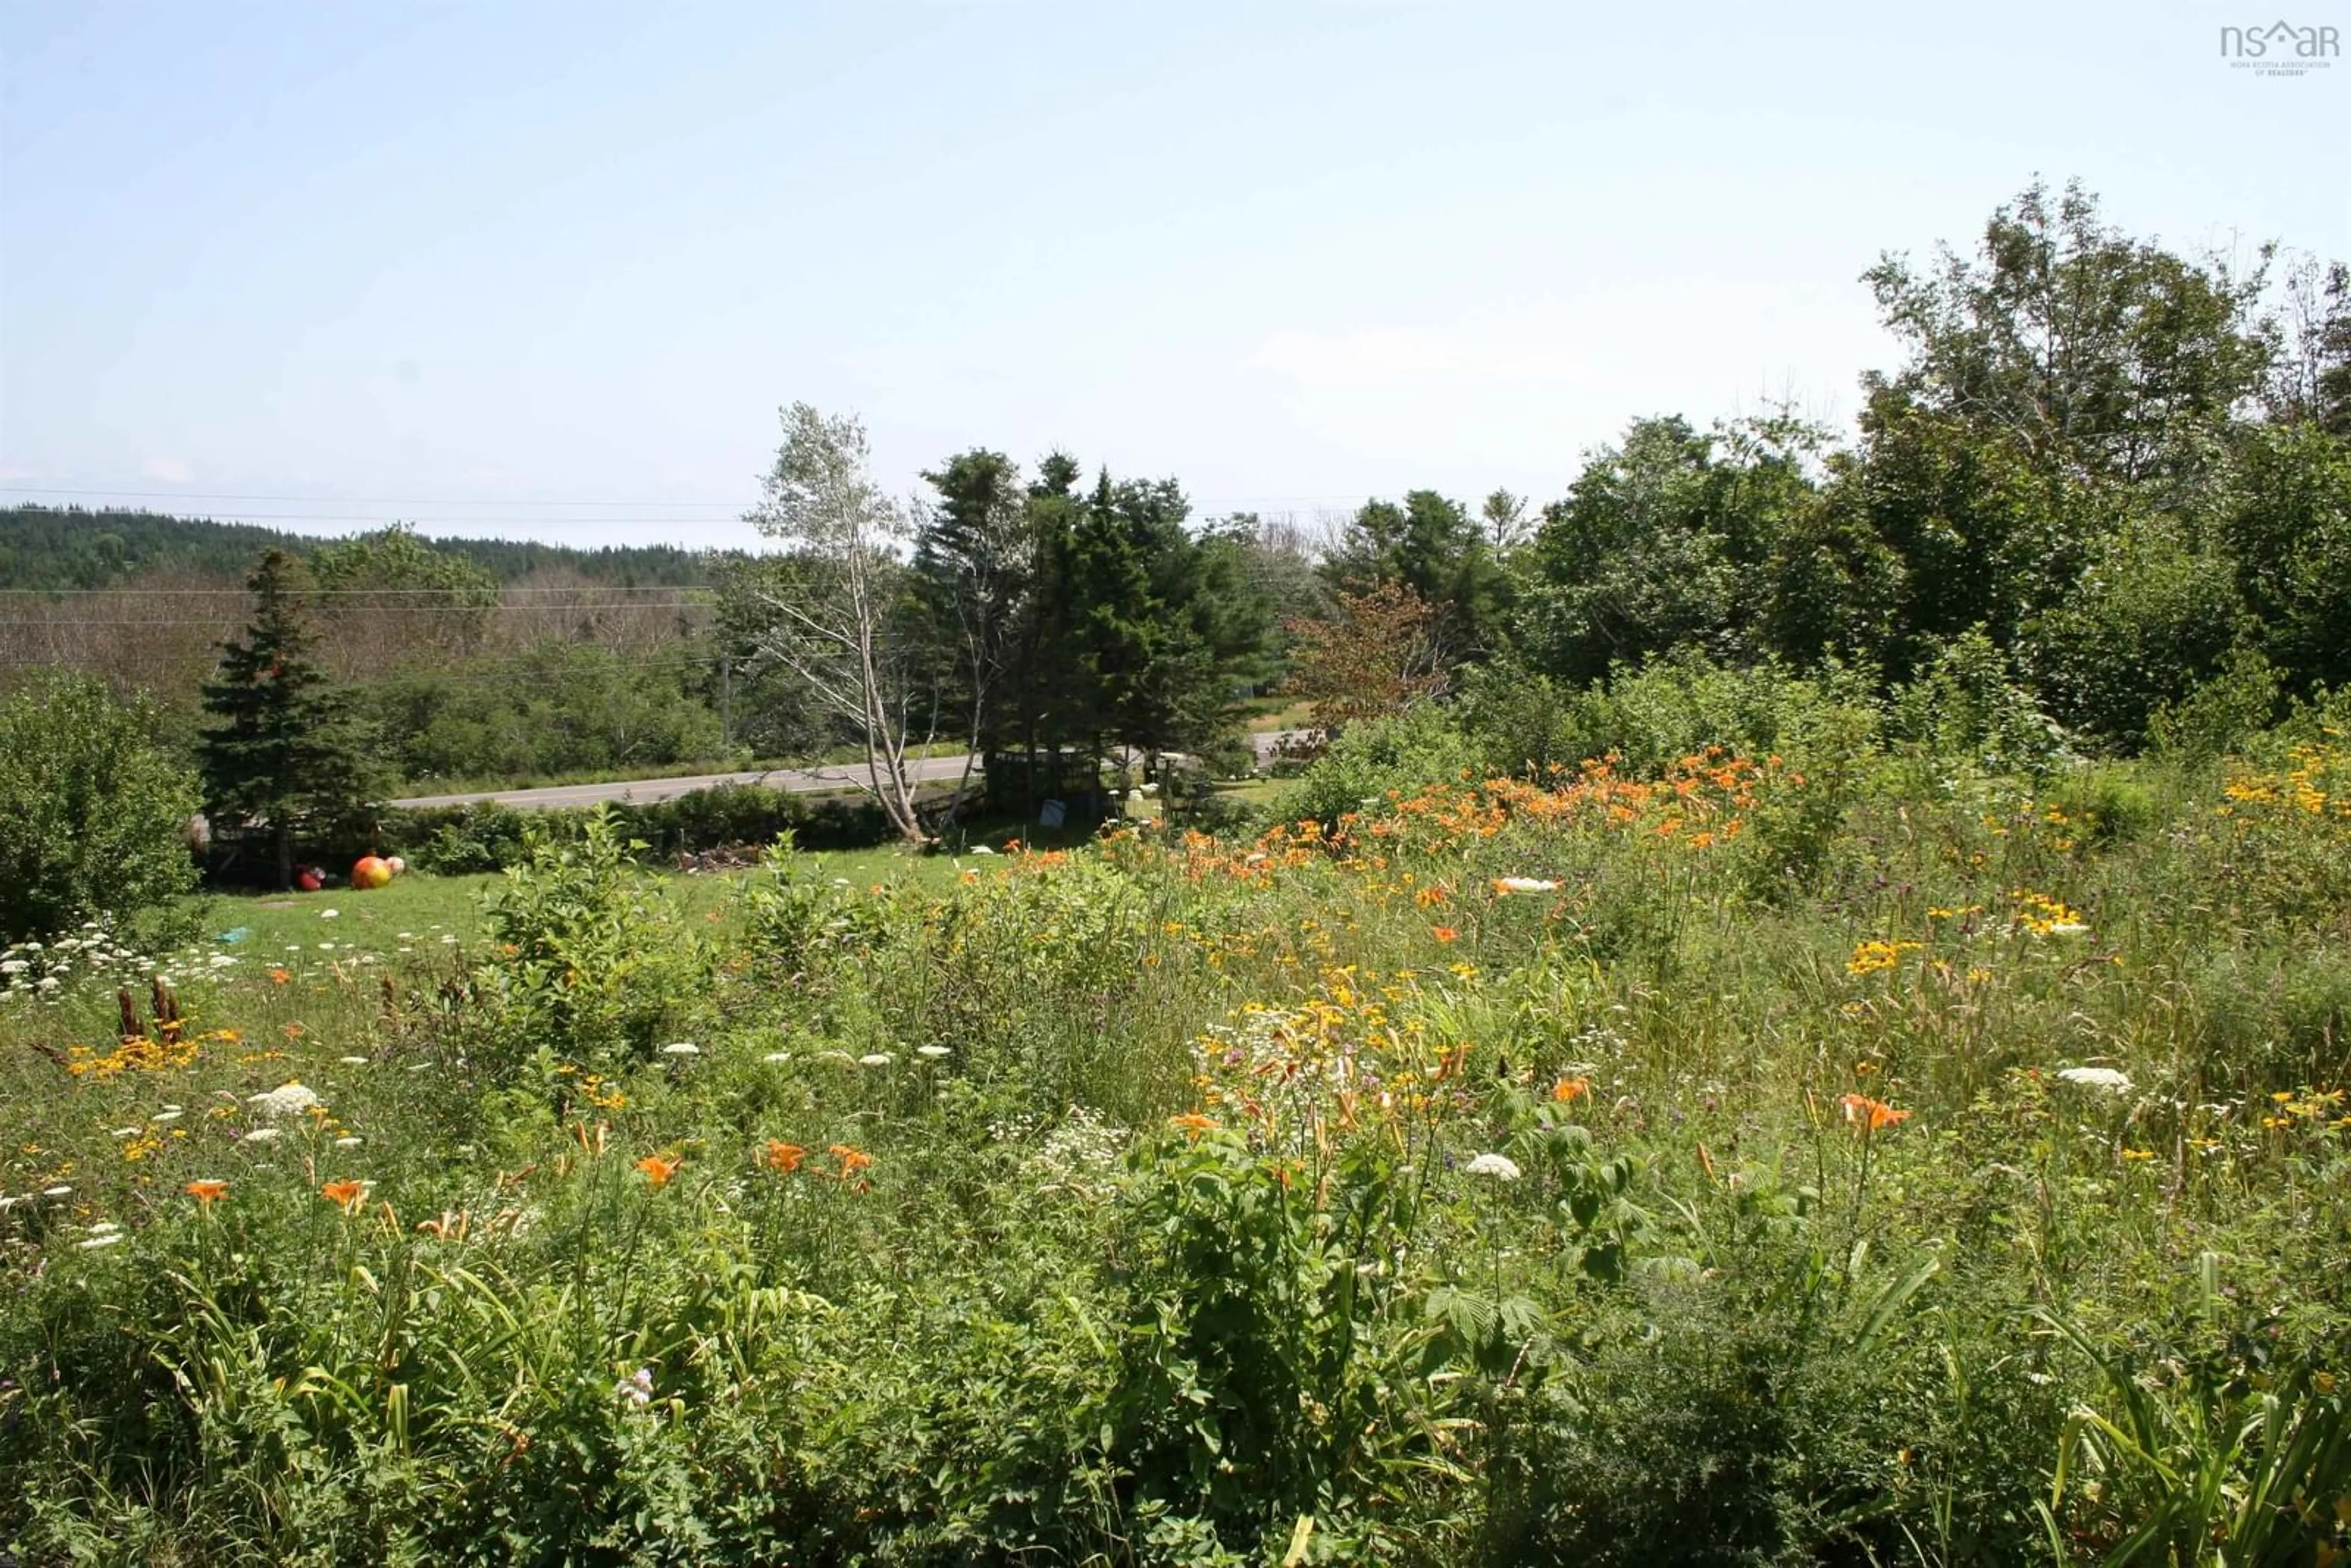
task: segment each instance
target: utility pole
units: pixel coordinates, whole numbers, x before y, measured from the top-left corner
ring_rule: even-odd
[[[720,714],[722,727],[722,748],[730,748],[732,742],[732,700],[731,650],[722,648],[720,658]]]

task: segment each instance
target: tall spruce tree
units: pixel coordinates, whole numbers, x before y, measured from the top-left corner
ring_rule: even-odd
[[[1189,507],[1174,480],[1113,482],[1105,470],[1088,502],[1074,509],[1067,528],[1045,535],[1042,544],[1047,580],[1060,597],[1053,643],[1069,664],[1059,712],[1062,733],[1099,758],[1114,743],[1145,754],[1200,748],[1234,728],[1236,690],[1261,674],[1272,628],[1270,606],[1244,574],[1246,539],[1227,529],[1195,536],[1184,526]]]
[[[364,804],[369,768],[325,674],[310,656],[315,642],[301,600],[307,581],[299,560],[274,548],[261,554],[246,584],[257,601],[243,640],[225,643],[215,679],[203,686],[204,706],[216,722],[199,737],[199,757],[205,802],[217,833],[268,842],[281,887],[292,885],[297,834],[315,822],[352,815]]]

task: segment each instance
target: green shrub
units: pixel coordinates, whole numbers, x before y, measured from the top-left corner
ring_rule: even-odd
[[[1639,777],[1656,776],[1679,758],[1716,747],[1750,755],[1779,753],[1821,760],[1849,758],[1875,747],[1879,726],[1868,672],[1829,662],[1802,675],[1774,660],[1736,669],[1686,653],[1630,668],[1614,668],[1607,689],[1606,748],[1621,756],[1625,768]]]
[[[105,909],[126,918],[169,903],[193,887],[197,876],[184,832],[198,802],[193,777],[152,744],[152,712],[118,701],[94,679],[42,674],[0,704],[0,942],[59,932]]]
[[[1545,778],[1591,758],[1614,755],[1625,771],[1637,777],[1656,777],[1677,760],[1713,747],[1750,754],[1806,751],[1815,737],[1843,747],[1868,744],[1877,727],[1868,673],[1830,662],[1803,675],[1772,660],[1739,669],[1717,664],[1693,649],[1614,667],[1606,681],[1580,691],[1560,687],[1546,678],[1504,666],[1467,677],[1458,717],[1488,774]]]
[[[2071,594],[2028,632],[2020,649],[2043,701],[2064,723],[2127,750],[2146,737],[2150,719],[2164,705],[2179,701],[2219,667],[2246,617],[2230,558],[2197,545],[2184,528],[2167,520],[2127,526],[2106,541]]]
[[[1377,719],[1348,727],[1278,800],[1272,813],[1284,821],[1313,821],[1329,826],[1348,814],[1379,809],[1392,791],[1414,792],[1426,783],[1457,779],[1475,772],[1480,758],[1461,732],[1452,710],[1430,704],[1396,717]]]
[[[385,759],[408,779],[560,775],[585,770],[660,767],[724,758],[720,719],[672,660],[639,660],[601,644],[549,639],[517,656],[503,655],[477,669],[457,660],[447,672],[402,674],[378,684],[367,694],[370,708],[384,716]]]
[[[2013,674],[2008,659],[1980,629],[1930,646],[1919,674],[1893,694],[1891,730],[1911,753],[1939,761],[1958,760],[1986,772],[2043,776],[2068,759],[2063,736]]]
[[[677,854],[766,843],[789,831],[801,848],[810,850],[864,849],[893,841],[896,835],[878,805],[862,795],[808,796],[755,785],[723,784],[656,801],[605,805],[618,832],[635,845],[631,852],[650,864],[666,864]],[[421,869],[450,876],[499,871],[522,862],[534,833],[549,841],[580,837],[594,814],[589,808],[527,810],[489,802],[387,813],[379,831],[385,843],[408,856]]]
[[[2241,747],[2270,727],[2278,716],[2282,688],[2281,673],[2256,649],[2241,645],[2231,650],[2213,674],[2175,700],[2165,701],[2155,708],[2147,725],[2147,738],[2157,751],[2189,759],[2209,759]]]
[[[491,802],[465,806],[423,809],[405,812],[387,824],[390,836],[419,870],[442,875],[462,875],[495,872],[520,862],[528,846],[528,831],[535,821],[542,832],[560,831],[567,819],[564,813],[537,814]]]
[[[590,813],[579,838],[562,841],[532,832],[522,864],[507,868],[506,887],[490,904],[487,926],[499,952],[476,976],[483,994],[491,999],[490,1076],[511,1079],[529,1064],[549,1074],[561,1064],[610,1071],[646,1060],[691,1021],[706,986],[712,958],[705,945],[683,924],[674,905],[632,872],[628,856],[636,844],[622,841],[611,812]]]

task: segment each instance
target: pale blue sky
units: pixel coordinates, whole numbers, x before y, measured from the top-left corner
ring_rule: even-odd
[[[2231,71],[2218,47],[2239,6],[1198,5],[414,4],[386,0],[125,5],[0,1],[0,486],[176,496],[155,506],[320,528],[404,516],[439,531],[738,544],[787,401],[862,413],[888,483],[973,444],[1030,459],[1055,444],[1123,474],[1177,476],[1205,511],[1329,508],[1426,484],[1472,499],[1498,483],[1547,499],[1632,415],[1678,411],[1702,422],[1789,393],[1825,417],[1849,418],[1857,372],[1893,361],[1857,276],[1881,251],[1971,242],[1988,211],[2035,174],[2082,177],[2133,232],[2247,249],[2262,237],[2351,258],[2351,60],[2294,81]],[[2292,0],[2293,19],[2351,24],[2351,11]]]

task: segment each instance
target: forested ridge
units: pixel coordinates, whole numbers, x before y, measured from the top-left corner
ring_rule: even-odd
[[[24,504],[0,507],[0,588],[57,591],[118,589],[151,572],[183,573],[193,579],[240,579],[259,551],[273,547],[305,556],[334,540],[246,522],[223,521],[141,509]],[[709,580],[703,552],[668,544],[580,549],[535,540],[418,537],[430,551],[474,561],[499,583],[517,582],[548,568],[565,567],[602,583],[630,586],[693,586]]]

